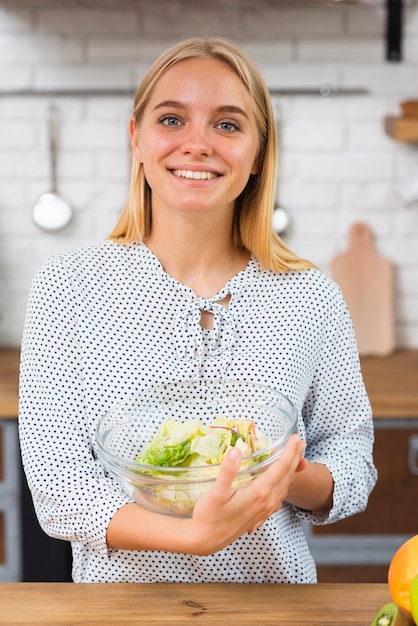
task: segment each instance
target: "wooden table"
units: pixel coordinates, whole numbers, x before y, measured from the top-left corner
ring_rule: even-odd
[[[7,626],[16,625],[68,626],[78,624],[85,626],[118,626],[124,624],[218,624],[224,626],[255,626],[269,624],[288,626],[317,626],[356,625],[369,626],[379,608],[391,599],[386,584],[320,584],[316,585],[226,584],[127,584],[19,583],[3,583],[0,587],[0,624]]]

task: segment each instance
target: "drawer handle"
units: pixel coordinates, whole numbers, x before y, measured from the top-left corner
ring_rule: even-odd
[[[418,436],[415,435],[410,437],[409,442],[409,446],[408,463],[410,472],[414,475],[418,475]]]

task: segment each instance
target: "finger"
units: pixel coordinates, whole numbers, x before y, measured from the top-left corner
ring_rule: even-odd
[[[285,446],[285,451],[291,450],[292,451],[301,458],[306,446],[306,442],[301,439],[299,435],[295,433],[290,437]]]
[[[231,492],[233,482],[240,468],[242,456],[241,451],[234,446],[227,454],[221,463],[218,475],[211,489],[213,495],[222,495],[226,496],[226,500],[230,498]]]
[[[266,520],[264,520],[258,523],[248,530],[248,534],[251,534],[257,530],[264,524]]]
[[[305,466],[303,454],[306,445],[305,442],[301,441],[298,435],[293,435],[289,440],[284,449],[281,455],[270,467],[253,482],[250,488],[256,489],[258,495],[267,493],[271,496],[269,505],[270,509],[268,515],[258,520],[262,524],[266,518],[279,509],[287,495],[289,486],[294,474],[298,471],[302,471]],[[258,524],[250,528],[252,530],[257,529]],[[260,484],[264,486],[260,490]]]
[[[308,467],[309,463],[307,459],[302,457],[295,471],[295,473],[297,473],[302,471]]]
[[[295,434],[290,439],[288,443],[285,448],[285,452],[289,454],[289,457],[291,461],[290,466],[290,471],[294,472],[303,462],[303,456],[306,446],[306,442],[300,439],[299,435]]]
[[[265,519],[259,522],[259,523],[255,525],[254,529],[251,531],[253,532],[257,530],[261,527],[266,523],[267,519]]]
[[[297,434],[293,434],[289,439],[282,453],[275,463],[273,463],[265,472],[275,476],[279,474],[280,478],[291,475],[296,472],[297,469],[302,460],[304,450],[306,446],[305,442],[300,440],[300,438]]]

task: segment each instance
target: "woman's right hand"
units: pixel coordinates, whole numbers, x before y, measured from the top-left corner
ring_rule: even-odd
[[[252,532],[262,525],[272,514],[280,509],[288,493],[289,486],[295,473],[304,469],[308,461],[302,458],[306,444],[294,434],[289,440],[281,456],[265,471],[245,486],[238,488],[233,488],[233,482],[240,468],[241,454],[237,448],[233,448],[223,460],[218,477],[209,492],[199,500],[195,506],[192,518],[188,520],[186,529],[189,547],[187,552],[200,555],[207,555],[215,553],[231,543],[246,532]]]

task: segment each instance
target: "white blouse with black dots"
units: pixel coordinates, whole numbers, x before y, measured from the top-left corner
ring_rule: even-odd
[[[304,535],[302,519],[323,525],[363,510],[377,477],[372,458],[373,430],[370,405],[363,384],[351,321],[338,286],[318,270],[278,273],[262,270],[255,257],[211,299],[197,298],[193,291],[166,274],[157,258],[142,244],[122,245],[107,241],[51,258],[35,276],[30,293],[22,345],[19,426],[23,463],[41,526],[50,536],[72,541],[74,582],[285,582],[316,583],[316,569]],[[268,385],[287,395],[299,411],[299,434],[307,440],[306,458],[327,465],[335,481],[333,509],[321,516],[286,504],[253,534],[247,534],[214,555],[204,557],[163,552],[107,550],[106,529],[114,513],[129,500],[119,486],[105,474],[96,456],[95,430],[98,419],[117,403],[148,386],[199,377],[207,379],[229,378]],[[204,331],[199,324],[199,308],[214,313],[214,329]],[[216,303],[230,294],[228,310]]]

